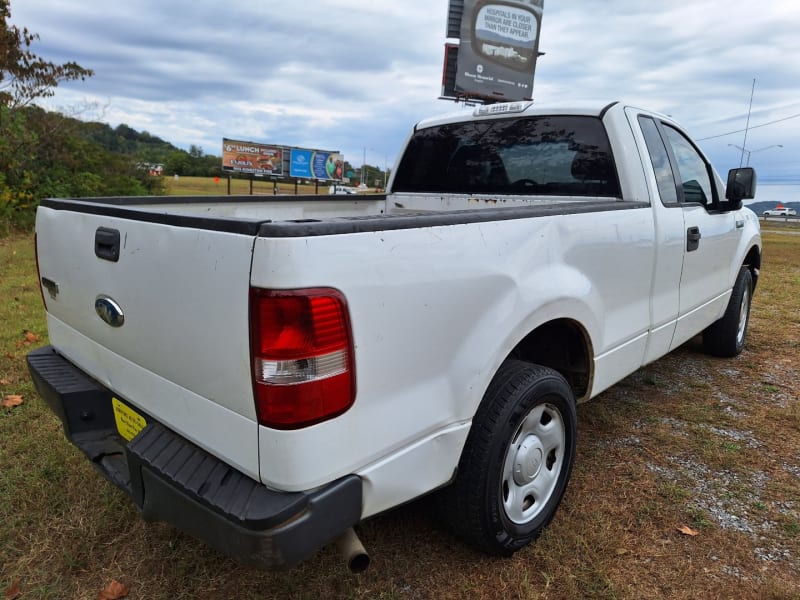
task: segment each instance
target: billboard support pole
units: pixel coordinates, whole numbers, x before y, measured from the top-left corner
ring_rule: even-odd
[[[253,194],[254,178],[254,177],[252,174],[249,180],[249,193],[252,197]]]
[[[232,176],[230,175],[228,175],[227,180],[227,195],[230,196],[231,194],[231,182]]]

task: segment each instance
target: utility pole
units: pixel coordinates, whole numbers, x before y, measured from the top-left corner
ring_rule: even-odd
[[[362,168],[361,177],[361,184],[366,185],[366,147],[364,147],[363,152]]]

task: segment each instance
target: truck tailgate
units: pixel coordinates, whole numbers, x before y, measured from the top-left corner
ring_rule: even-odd
[[[215,231],[108,215],[58,210],[40,206],[36,226],[40,275],[43,282],[51,344],[64,356],[136,408],[213,453],[224,457],[245,473],[258,480],[258,435],[251,383],[248,315],[248,294],[253,237],[245,234]],[[114,320],[118,311],[125,317],[123,323]],[[119,241],[116,255],[113,247],[117,233]]]

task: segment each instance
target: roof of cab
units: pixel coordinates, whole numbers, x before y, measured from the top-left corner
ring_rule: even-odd
[[[521,116],[564,115],[601,116],[611,108],[620,103],[616,101],[602,104],[582,105],[567,104],[563,105],[538,105],[529,100],[516,102],[500,103],[471,107],[469,111],[463,110],[427,118],[417,123],[415,129],[425,128],[445,124],[475,120],[475,121],[497,119],[514,115]]]

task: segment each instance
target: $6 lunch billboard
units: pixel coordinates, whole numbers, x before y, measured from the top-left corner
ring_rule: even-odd
[[[283,176],[283,161],[284,149],[281,147],[259,144],[251,142],[223,139],[223,156],[222,167],[224,171],[246,173],[260,175],[266,175]]]

